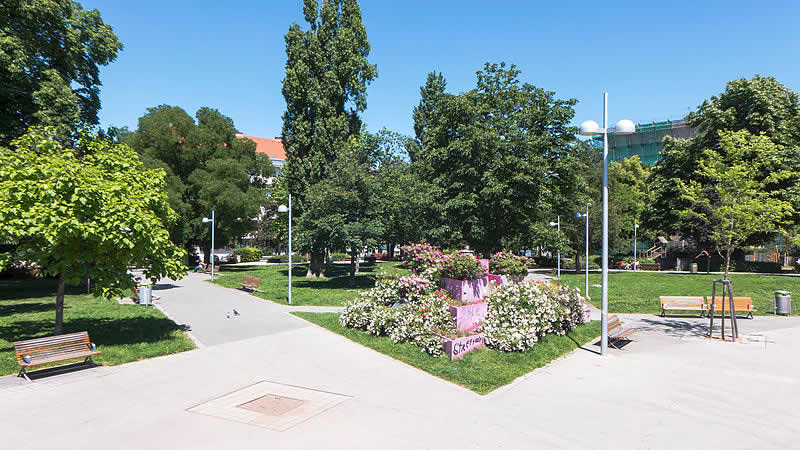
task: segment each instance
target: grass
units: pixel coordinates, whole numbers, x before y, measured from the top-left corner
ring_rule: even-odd
[[[619,313],[660,313],[659,296],[711,296],[713,280],[721,278],[720,274],[678,274],[651,272],[610,272],[609,277],[609,311]],[[758,315],[773,315],[773,306],[774,290],[788,290],[800,295],[800,278],[767,274],[729,274],[734,296],[752,297]],[[601,283],[601,275],[598,273],[589,275],[589,294],[594,305],[600,307],[601,292],[599,287],[592,287]],[[566,274],[562,273],[561,281],[570,286],[584,289],[584,275]],[[793,315],[800,314],[800,299],[793,299],[792,310]]]
[[[434,357],[424,353],[417,347],[408,343],[393,343],[390,338],[372,336],[363,331],[340,327],[338,313],[316,313],[294,312],[293,314],[360,344],[387,355],[436,376],[469,389],[480,394],[486,394],[537,368],[541,367],[584,344],[597,338],[600,334],[599,321],[579,326],[565,336],[548,335],[537,343],[533,348],[525,352],[504,353],[486,348],[482,348],[469,353],[459,360],[451,361],[446,357]]]
[[[75,289],[67,289],[64,310],[64,333],[88,331],[90,338],[103,353],[93,358],[96,364],[112,365],[194,349],[194,345],[187,335],[172,321],[155,308],[132,305],[120,305],[116,300],[99,298],[84,294]],[[44,279],[40,280],[0,280],[0,375],[15,373],[19,370],[14,353],[13,342],[52,335],[55,321],[55,298],[56,284],[55,280]]]
[[[311,305],[316,306],[343,306],[346,300],[352,298],[360,291],[374,286],[376,275],[381,272],[391,272],[408,273],[397,262],[361,263],[360,273],[356,274],[356,288],[349,287],[349,265],[341,264],[332,264],[323,279],[305,278],[307,265],[293,266],[293,290],[292,294],[293,306]],[[214,280],[216,284],[230,288],[238,288],[243,276],[253,276],[261,279],[258,289],[263,292],[253,292],[255,296],[281,304],[286,304],[288,293],[288,265],[256,265],[252,266],[221,266],[222,276]]]

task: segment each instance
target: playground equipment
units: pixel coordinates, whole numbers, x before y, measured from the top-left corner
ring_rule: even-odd
[[[731,325],[731,340],[734,341],[738,338],[738,327],[735,308],[731,282],[730,280],[719,280],[713,280],[712,294],[712,298],[710,306],[709,317],[710,322],[707,337],[713,337],[715,311],[720,305],[722,314],[721,319],[721,336],[722,340],[726,340],[725,331],[725,300],[728,299]],[[716,288],[718,282],[722,285],[722,298],[718,300],[716,296]]]

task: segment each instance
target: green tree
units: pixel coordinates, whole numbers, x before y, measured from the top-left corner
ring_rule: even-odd
[[[627,253],[633,249],[634,224],[637,222],[641,224],[646,209],[652,201],[652,195],[647,184],[649,173],[649,167],[640,161],[639,157],[636,155],[619,161],[612,162],[609,166],[609,193],[610,197],[609,208],[609,233],[610,247],[614,249],[619,253]],[[640,228],[638,238],[644,238],[644,229]]]
[[[555,177],[568,178],[569,172],[559,173],[565,159],[576,149],[575,128],[569,125],[574,114],[573,107],[577,100],[559,100],[553,93],[519,81],[519,71],[513,66],[487,63],[483,70],[477,72],[477,88],[460,95],[439,95],[427,116],[422,145],[425,150],[416,159],[422,178],[436,186],[443,213],[442,229],[449,231],[449,245],[467,243],[481,252],[493,251],[503,247],[517,247],[529,241],[539,231],[546,229],[546,221],[541,219],[551,212],[547,207],[556,203],[545,198],[557,189]]]
[[[100,106],[99,89],[100,85],[99,68],[112,62],[123,47],[109,25],[105,24],[97,10],[84,10],[79,2],[68,0],[11,0],[0,3],[0,145],[8,144],[11,140],[24,134],[30,126],[53,126],[59,138],[70,137],[78,124],[97,125]]]
[[[754,234],[779,231],[784,226],[786,217],[794,211],[790,202],[780,199],[777,192],[767,189],[770,184],[779,183],[793,175],[790,171],[780,168],[780,147],[765,135],[752,136],[748,131],[720,132],[718,142],[720,147],[718,151],[706,149],[695,172],[696,176],[708,181],[704,184],[694,180],[675,180],[683,198],[692,205],[682,213],[696,218],[710,227],[710,238],[725,261],[725,279],[727,279],[732,253]]]
[[[364,247],[375,247],[382,232],[382,225],[375,206],[375,178],[372,174],[367,151],[362,142],[352,139],[347,146],[341,148],[339,157],[329,168],[328,176],[316,184],[306,198],[308,209],[298,220],[299,242],[307,246],[325,239],[332,249],[348,249],[351,255],[350,276],[350,287],[355,286],[355,277],[357,260]]]
[[[141,155],[146,166],[163,169],[167,175],[167,190],[171,206],[178,212],[179,218],[170,230],[173,241],[190,249],[199,244],[208,259],[210,255],[211,239],[210,225],[201,222],[203,217],[208,217],[213,209],[216,217],[215,230],[215,244],[219,246],[229,245],[256,227],[254,220],[258,215],[265,200],[266,179],[275,171],[268,159],[255,153],[255,142],[238,137],[233,121],[214,109],[202,108],[196,113],[197,122],[179,107],[162,105],[147,110],[147,114],[140,118],[136,132],[125,136],[123,140],[131,144]]]
[[[365,28],[362,23],[360,9],[357,0],[324,0],[321,7],[316,0],[304,0],[303,14],[309,28],[305,31],[295,22],[285,36],[287,59],[282,91],[287,107],[283,117],[282,139],[287,156],[284,168],[289,190],[293,196],[293,206],[300,219],[307,212],[318,217],[317,213],[310,211],[306,197],[314,191],[314,185],[328,176],[330,168],[351,139],[359,137],[362,125],[359,115],[366,109],[366,87],[377,75],[376,67],[367,61],[370,49]],[[333,237],[318,230],[306,230],[306,235],[314,238],[303,242],[303,246],[311,255],[308,277],[324,277],[324,255]],[[315,223],[314,219],[298,223]]]
[[[64,286],[78,284],[86,275],[94,281],[96,295],[119,295],[123,289],[132,287],[132,280],[126,269],[131,265],[144,268],[146,277],[156,280],[162,277],[181,278],[185,271],[183,261],[185,253],[170,241],[166,227],[177,217],[166,200],[164,171],[145,169],[134,151],[126,145],[116,145],[86,133],[80,134],[75,148],[67,148],[51,137],[30,133],[11,143],[11,148],[0,148],[0,241],[16,243],[14,252],[1,255],[0,266],[12,257],[38,265],[47,274],[58,278],[55,334],[62,333]]]
[[[695,112],[688,116],[689,125],[697,128],[699,134],[696,138],[688,140],[665,137],[661,158],[653,167],[648,183],[653,191],[653,202],[645,216],[645,224],[648,229],[668,235],[678,233],[697,242],[702,248],[712,243],[708,240],[713,231],[706,222],[700,221],[696,216],[679,214],[691,205],[682,195],[676,180],[681,179],[691,179],[702,184],[706,183],[695,171],[706,150],[718,151],[721,132],[746,131],[754,135],[764,135],[780,147],[777,157],[784,168],[790,169],[795,174],[778,182],[766,184],[765,188],[792,203],[795,211],[792,222],[797,222],[800,209],[800,96],[771,77],[756,76],[751,79],[739,79],[727,83],[725,91],[704,101]],[[755,236],[758,240],[764,236]]]

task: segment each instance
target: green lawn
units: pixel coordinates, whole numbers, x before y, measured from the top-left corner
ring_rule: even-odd
[[[360,291],[374,286],[376,275],[381,272],[391,272],[408,273],[396,262],[365,263],[360,266],[360,272],[356,276],[356,288],[349,288],[349,265],[333,263],[323,279],[306,278],[307,265],[293,266],[293,301],[292,306],[310,305],[321,306],[341,306]],[[259,277],[261,281],[258,289],[263,292],[254,292],[253,295],[278,303],[286,304],[288,293],[288,265],[230,266],[223,265],[220,270],[223,275],[215,279],[215,283],[225,287],[238,288],[237,282],[241,282],[243,275]]]
[[[482,394],[490,392],[537,368],[541,367],[553,360],[600,336],[600,326],[598,321],[579,326],[565,336],[548,335],[537,343],[531,350],[521,353],[517,352],[505,353],[484,348],[469,353],[459,360],[451,361],[446,357],[434,357],[424,353],[416,346],[406,343],[395,344],[387,337],[376,337],[359,330],[344,328],[339,324],[339,315],[334,313],[313,313],[297,312],[293,314],[365,346],[399,360],[424,371]]]
[[[68,289],[65,298],[64,321],[64,333],[88,331],[90,338],[104,354],[92,358],[97,364],[114,365],[132,361],[186,351],[194,348],[194,344],[178,326],[155,308],[136,305],[120,305],[114,300],[98,298],[83,294],[74,289]],[[55,280],[0,280],[0,375],[15,373],[19,370],[13,350],[13,342],[52,335],[55,318]]]
[[[713,279],[720,279],[722,275],[660,273],[654,272],[610,272],[609,277],[609,310],[613,313],[660,313],[659,296],[711,296]],[[732,274],[728,276],[731,281],[734,296],[752,297],[758,315],[768,315],[773,313],[773,299],[775,290],[788,290],[800,297],[800,278],[765,274]],[[601,283],[601,274],[595,273],[589,275],[589,294],[594,305],[600,307],[601,292],[599,287],[591,287]],[[584,275],[566,274],[562,273],[561,281],[573,287],[584,288]],[[792,314],[800,314],[800,298],[795,298],[792,305]]]

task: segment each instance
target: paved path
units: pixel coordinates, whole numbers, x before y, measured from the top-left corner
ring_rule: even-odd
[[[269,313],[249,312],[269,320],[254,337],[212,345],[190,352],[112,367],[101,367],[23,384],[0,382],[0,427],[6,448],[225,449],[398,449],[667,448],[795,448],[800,436],[800,359],[796,348],[800,333],[799,318],[758,317],[753,321],[741,320],[742,343],[715,342],[699,337],[704,321],[692,318],[662,318],[646,315],[623,316],[627,324],[644,328],[633,343],[603,359],[596,355],[597,347],[591,344],[484,397],[415,369],[285,313],[284,307],[263,302]],[[345,395],[347,400],[282,432],[188,411],[262,380]],[[199,339],[215,344],[220,332],[197,316],[194,320]],[[217,292],[217,287],[206,286],[225,307],[249,303]],[[165,306],[177,315],[180,302],[164,291]],[[198,308],[216,311],[216,302],[200,299]],[[194,290],[187,285],[173,290]]]
[[[155,301],[156,306],[178,323],[189,326],[193,337],[202,345],[216,345],[261,336],[278,333],[306,326],[306,324],[293,320],[285,313],[288,308],[253,296],[243,291],[226,288],[206,282],[211,275],[196,273],[191,273],[181,281],[163,280],[154,287],[154,294],[162,298]]]

